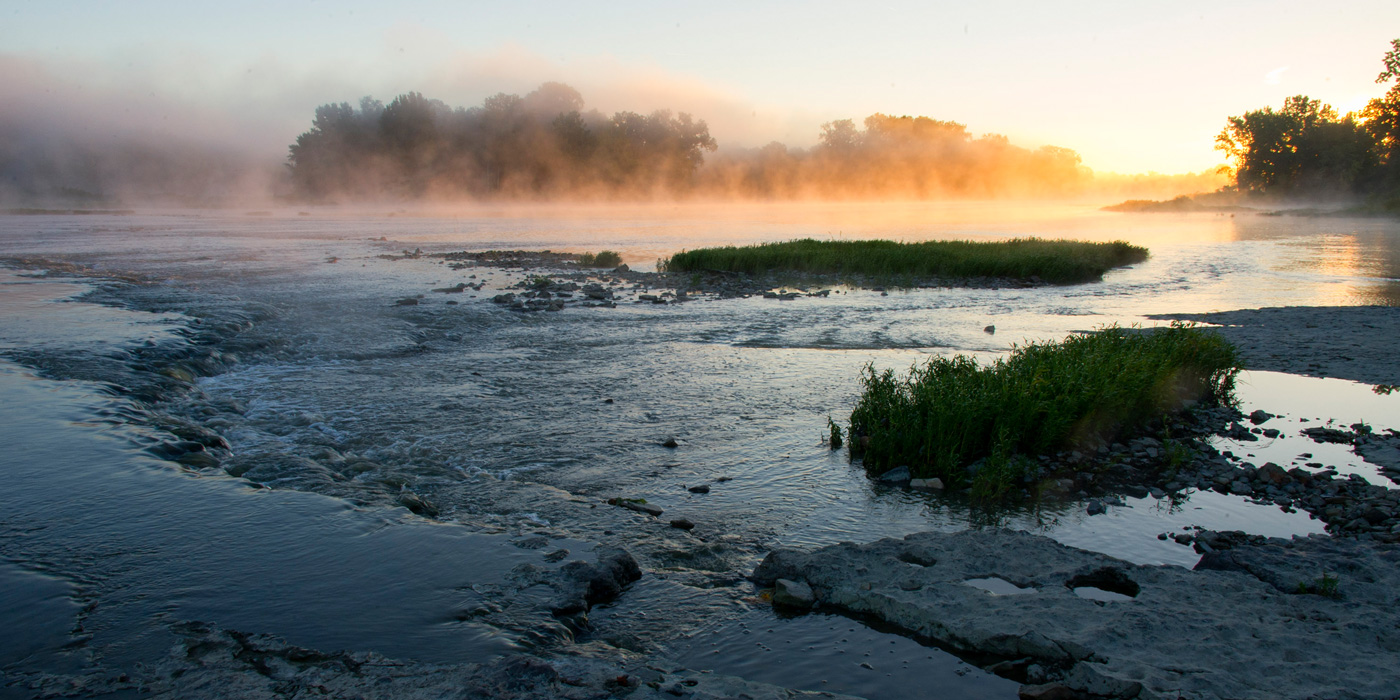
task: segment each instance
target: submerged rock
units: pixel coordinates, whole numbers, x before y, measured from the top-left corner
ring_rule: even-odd
[[[943,490],[945,486],[942,480],[938,478],[929,478],[927,479],[911,479],[908,485],[912,488],[930,490]]]
[[[895,484],[911,482],[911,474],[907,466],[902,466],[890,470],[880,475],[877,480],[886,483]]]
[[[784,579],[779,579],[774,582],[774,590],[772,601],[775,606],[804,609],[811,608],[816,602],[815,596],[810,586],[803,582]]]
[[[559,569],[566,588],[552,610],[556,616],[588,611],[592,606],[616,599],[626,585],[641,578],[640,567],[630,553],[623,549],[615,547],[598,547],[596,563],[579,560],[569,562]]]
[[[648,504],[642,499],[610,498],[607,502],[608,504],[642,513],[656,517],[661,515],[664,511],[660,508],[656,506]]]

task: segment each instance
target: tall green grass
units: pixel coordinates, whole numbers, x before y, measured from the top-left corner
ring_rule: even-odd
[[[667,272],[721,271],[754,274],[777,272],[863,276],[876,279],[959,278],[987,277],[1029,280],[1034,277],[1050,283],[1069,284],[1098,280],[1110,269],[1143,261],[1149,256],[1146,249],[1120,241],[1101,243],[1026,238],[1000,242],[936,241],[909,244],[883,240],[853,241],[821,241],[807,239],[740,247],[731,246],[699,249],[675,254],[663,264]]]
[[[996,498],[1031,465],[1027,457],[1092,446],[1141,429],[1152,420],[1180,410],[1188,400],[1231,403],[1239,362],[1235,348],[1216,334],[1183,323],[1150,331],[1127,330],[1113,326],[1091,334],[1073,335],[1060,342],[1037,343],[1015,348],[1009,356],[982,367],[969,357],[936,358],[911,369],[908,377],[896,377],[892,371],[877,372],[868,364],[863,371],[863,393],[851,415],[850,433],[853,456],[863,453],[866,470],[875,473],[905,465],[915,477],[939,477],[949,484],[972,484],[974,496]],[[980,467],[972,480],[966,468],[975,462]]]

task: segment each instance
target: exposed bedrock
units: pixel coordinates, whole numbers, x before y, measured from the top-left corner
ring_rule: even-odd
[[[154,700],[205,697],[239,700],[278,700],[288,698],[319,697],[407,700],[451,698],[465,700],[593,700],[602,698],[719,700],[738,697],[759,700],[859,700],[831,693],[798,691],[727,676],[693,671],[597,645],[578,645],[557,656],[543,657],[520,654],[497,658],[485,663],[427,664],[394,660],[372,653],[323,652],[294,646],[272,636],[243,634],[198,623],[181,623],[173,630],[180,638],[165,659],[151,666],[143,678],[104,679],[98,673],[75,676],[52,675],[36,680],[30,688],[43,696],[138,691]]]
[[[812,551],[774,550],[753,573],[757,583],[772,586],[778,579],[810,585],[817,608],[870,615],[958,653],[995,673],[1022,682],[1024,697],[1208,698],[1393,698],[1400,685],[1400,670],[1394,662],[1400,652],[1400,547],[1318,537],[1240,547],[1206,558],[1195,571],[1169,566],[1142,566],[1066,546],[1044,537],[1006,529],[954,533],[922,533],[860,545],[844,543]]]

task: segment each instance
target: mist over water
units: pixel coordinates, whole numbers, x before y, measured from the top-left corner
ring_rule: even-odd
[[[732,116],[733,105],[705,97],[703,87],[654,91],[644,86],[589,85],[611,109],[602,112],[569,85],[548,80],[532,90],[492,93],[478,104],[456,105],[411,90],[376,98],[303,77],[249,72],[223,89],[201,83],[199,90],[132,71],[0,53],[0,206],[14,208],[111,209],[138,206],[266,206],[289,203],[464,203],[490,201],[840,200],[1034,198],[1163,198],[1215,189],[1226,183],[1223,175],[1208,171],[1178,175],[1093,173],[1069,147],[1025,147],[941,115],[930,117],[878,113],[817,124],[787,144],[750,132]],[[336,96],[325,104],[305,103],[311,93]]]
[[[107,453],[71,478],[115,496],[99,506],[35,479],[6,496],[25,503],[25,517],[0,520],[0,538],[19,578],[42,572],[94,599],[124,601],[119,614],[94,617],[96,650],[134,629],[156,649],[171,639],[170,617],[283,634],[297,643],[377,650],[409,658],[435,658],[412,640],[433,639],[466,655],[535,645],[540,616],[525,603],[464,626],[453,612],[501,599],[505,570],[561,548],[585,557],[594,543],[622,545],[639,559],[646,574],[614,603],[595,609],[588,639],[611,640],[738,674],[752,668],[747,631],[783,624],[789,638],[813,646],[841,620],[779,623],[743,579],[769,549],[994,525],[1026,529],[1137,562],[1191,566],[1197,554],[1156,534],[1193,526],[1279,535],[1320,531],[1320,522],[1231,496],[1198,492],[1182,503],[1136,498],[1093,518],[1074,500],[989,512],[957,499],[882,487],[819,440],[828,416],[842,422],[854,402],[862,365],[901,370],[934,352],[997,357],[1015,344],[1111,323],[1146,323],[1145,314],[1300,304],[1395,303],[1400,297],[1400,230],[1393,221],[1211,215],[1125,217],[1078,205],[977,203],[879,205],[823,203],[807,205],[574,205],[372,209],[270,208],[264,212],[154,211],[125,216],[0,216],[0,256],[91,265],[93,275],[138,275],[144,284],[105,282],[55,295],[42,286],[72,283],[52,276],[0,278],[7,395],[45,406],[44,387],[64,379],[51,440],[26,460],[38,473],[59,468],[105,414]],[[439,259],[402,253],[497,249],[616,250],[637,270],[681,248],[799,238],[1000,239],[1027,236],[1128,241],[1149,247],[1151,259],[1088,285],[1018,289],[838,290],[827,298],[702,300],[521,314],[489,300],[541,270],[453,269]],[[188,532],[223,532],[224,551],[203,561],[199,595],[180,595],[179,563],[207,553],[145,535],[124,512],[157,508],[144,499],[188,492],[204,498],[174,512]],[[232,453],[220,467],[183,469],[141,454],[171,421],[201,426],[227,439]],[[831,682],[884,698],[915,675],[964,682],[958,662],[902,639],[894,656],[910,668],[883,686],[832,661]],[[219,350],[222,362],[185,393],[151,380],[142,370],[188,350]],[[317,627],[343,609],[318,603],[326,588],[281,584],[304,576],[322,586],[343,578],[359,591],[344,604],[376,609],[376,619],[330,633]],[[643,498],[666,511],[659,521],[604,504],[609,497]],[[1363,418],[1377,427],[1400,426],[1400,414],[1381,396]],[[399,505],[406,491],[436,506],[436,525]],[[966,677],[965,692],[993,697],[1005,690],[984,674]],[[804,687],[810,666],[763,679]],[[136,582],[146,601],[179,601],[167,611],[122,596]],[[267,589],[223,584],[219,571],[236,571]],[[1302,416],[1262,390],[1260,408]],[[374,603],[375,589],[393,589],[397,608]],[[767,644],[771,668],[783,668],[784,647]],[[83,537],[63,535],[59,521],[82,523]],[[673,516],[697,523],[689,533],[666,525]],[[245,610],[270,596],[277,605],[257,615]],[[434,293],[460,283],[483,285],[457,294]],[[300,546],[327,554],[298,564]],[[60,595],[28,582],[37,600]],[[538,550],[515,545],[542,537],[550,544]],[[618,288],[625,302],[648,290]],[[815,654],[842,657],[840,644]],[[1279,441],[1279,453],[1307,449]],[[51,534],[25,537],[38,524]]]

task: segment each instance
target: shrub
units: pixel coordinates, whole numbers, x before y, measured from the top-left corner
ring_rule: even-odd
[[[1032,464],[1023,457],[1100,444],[1121,433],[1139,432],[1152,420],[1183,409],[1188,400],[1231,402],[1239,364],[1235,348],[1215,333],[1178,323],[1148,332],[1111,326],[1093,333],[1073,335],[1060,342],[1035,343],[1015,348],[1008,357],[982,367],[969,357],[934,358],[922,366],[914,366],[907,377],[897,378],[892,371],[877,372],[868,364],[862,373],[863,393],[851,415],[849,433],[853,457],[863,455],[865,468],[872,473],[907,465],[916,478],[938,477],[949,485],[969,483],[968,466],[973,465],[975,494],[993,497],[1005,492]]]
[[[619,266],[622,260],[619,254],[613,251],[605,250],[596,254],[590,253],[584,253],[579,256],[578,260],[578,264],[583,267],[604,268],[613,268]]]

